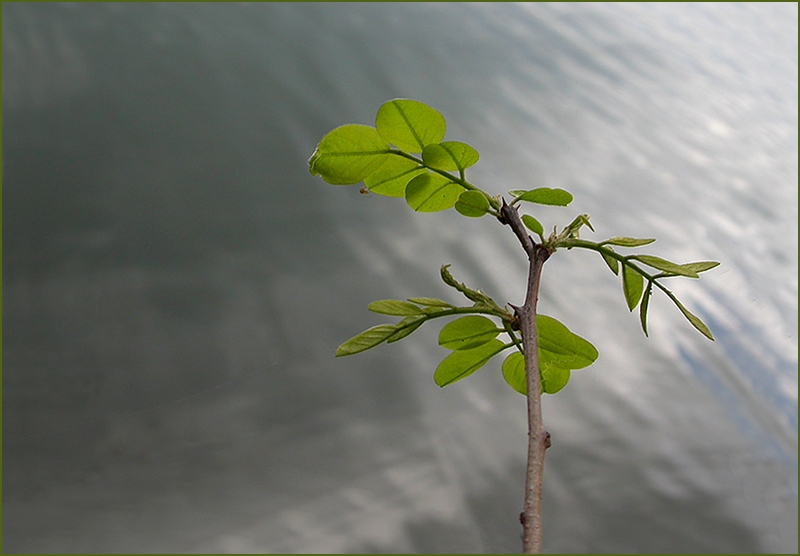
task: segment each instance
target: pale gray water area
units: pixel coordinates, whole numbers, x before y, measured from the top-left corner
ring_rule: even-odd
[[[459,299],[437,279],[440,265],[449,263],[455,276],[503,301],[521,303],[527,266],[515,238],[495,221],[466,219],[453,212],[415,215],[402,200],[360,195],[357,187],[331,187],[308,173],[307,160],[323,133],[346,122],[371,123],[380,104],[395,97],[418,98],[446,115],[449,139],[467,141],[482,155],[467,177],[492,193],[537,186],[564,187],[575,195],[573,206],[536,212],[547,229],[589,212],[599,238],[621,235],[659,238],[648,252],[681,262],[714,259],[723,263],[697,281],[677,279],[673,289],[710,327],[718,341],[704,340],[662,295],[651,303],[649,340],[625,307],[618,279],[591,252],[559,252],[546,266],[540,307],[598,346],[601,358],[543,406],[553,445],[547,454],[544,501],[545,552],[771,553],[797,551],[797,86],[797,4],[188,4],[4,3],[3,11],[3,551],[8,552],[519,552],[526,444],[525,399],[504,384],[497,361],[464,381],[440,390],[431,378],[442,355],[433,324],[402,342],[347,358],[332,357],[338,343],[384,319],[365,310],[370,300],[418,295]]]

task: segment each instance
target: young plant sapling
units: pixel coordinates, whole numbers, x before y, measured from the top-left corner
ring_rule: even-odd
[[[587,214],[581,214],[559,232],[556,228],[546,237],[543,225],[533,216],[519,211],[530,205],[568,206],[574,197],[564,189],[542,187],[529,190],[510,190],[508,200],[502,195],[491,195],[465,179],[465,171],[480,159],[476,149],[460,141],[444,141],[446,120],[438,111],[416,100],[396,99],[384,103],[378,111],[374,126],[347,124],[326,133],[309,160],[310,171],[334,186],[362,183],[367,191],[390,197],[403,197],[416,212],[436,212],[454,208],[458,213],[475,219],[489,214],[512,230],[528,259],[529,269],[524,304],[499,304],[483,292],[456,281],[446,264],[439,270],[444,283],[460,292],[469,301],[460,307],[436,298],[416,297],[405,300],[380,300],[368,305],[370,311],[400,318],[399,322],[377,325],[344,342],[336,351],[336,357],[356,354],[384,343],[400,341],[431,320],[446,317],[457,317],[440,329],[439,344],[450,351],[434,371],[434,382],[442,388],[469,376],[499,354],[509,351],[502,364],[502,375],[511,388],[527,396],[529,439],[524,508],[519,519],[523,526],[523,552],[538,553],[542,550],[541,503],[545,451],[550,445],[550,436],[544,429],[541,411],[541,393],[555,394],[566,386],[573,370],[588,367],[599,357],[596,348],[553,317],[537,314],[537,303],[543,264],[559,250],[578,248],[597,252],[611,271],[621,278],[624,300],[631,312],[638,307],[641,327],[646,336],[649,300],[655,289],[664,293],[699,332],[713,341],[711,331],[663,284],[666,279],[676,277],[698,278],[698,274],[718,266],[718,262],[706,261],[679,264],[647,254],[622,254],[617,248],[630,249],[652,244],[656,239],[619,236],[596,242],[579,237],[584,226],[594,231]]]

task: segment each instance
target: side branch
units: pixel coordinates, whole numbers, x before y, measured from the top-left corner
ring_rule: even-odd
[[[537,245],[528,233],[526,228],[521,219],[516,208],[506,203],[504,198],[498,218],[501,223],[509,225],[521,243],[523,248],[528,255],[530,260],[534,257]]]

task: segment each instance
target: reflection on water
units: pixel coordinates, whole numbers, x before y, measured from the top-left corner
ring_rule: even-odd
[[[548,228],[588,211],[599,235],[658,237],[653,252],[668,259],[723,261],[700,281],[675,282],[675,292],[710,325],[718,342],[706,342],[661,297],[653,300],[649,340],[624,308],[618,281],[589,253],[571,253],[549,261],[540,306],[600,347],[598,363],[576,374],[565,392],[545,399],[545,420],[555,442],[548,454],[545,494],[545,550],[552,552],[793,552],[797,540],[797,5],[655,5],[3,4],[4,213],[3,549],[10,552],[381,552],[517,552],[526,436],[524,399],[506,387],[496,366],[447,389],[434,388],[431,374],[442,354],[429,333],[342,361],[331,357],[339,342],[378,320],[364,309],[374,299],[427,295],[453,297],[436,279],[439,265],[449,262],[456,277],[518,304],[526,270],[514,238],[489,220],[410,214],[402,202],[327,186],[308,174],[305,161],[324,132],[349,121],[369,123],[380,103],[392,97],[420,98],[448,117],[448,138],[468,141],[482,154],[470,177],[493,192],[543,185],[572,190],[576,206],[541,212]]]

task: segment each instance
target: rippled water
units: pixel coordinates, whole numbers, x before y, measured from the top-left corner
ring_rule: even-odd
[[[457,299],[437,279],[439,265],[449,262],[456,277],[509,302],[521,302],[526,267],[515,239],[490,219],[468,220],[455,214],[415,215],[400,201],[327,185],[308,175],[306,161],[322,134],[346,122],[370,123],[382,101],[396,97],[417,98],[439,109],[448,119],[448,139],[468,141],[482,153],[469,178],[492,193],[532,186],[565,187],[577,197],[571,208],[541,211],[544,225],[566,224],[578,211],[590,213],[598,236],[658,237],[652,253],[679,261],[715,259],[723,264],[698,281],[675,281],[674,289],[711,327],[717,342],[704,340],[662,296],[652,302],[649,340],[625,308],[618,281],[590,253],[561,253],[547,263],[540,307],[598,345],[601,358],[544,405],[545,422],[555,441],[547,456],[544,509],[546,552],[795,552],[797,547],[797,11],[796,4],[554,4],[3,4],[3,303],[3,549],[7,552],[518,552],[526,440],[524,399],[505,385],[494,363],[470,379],[440,390],[431,375],[443,353],[431,331],[349,359],[331,357],[339,342],[381,319],[365,310],[372,299],[425,295]]]

